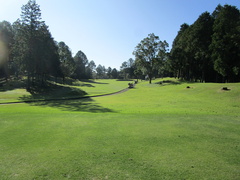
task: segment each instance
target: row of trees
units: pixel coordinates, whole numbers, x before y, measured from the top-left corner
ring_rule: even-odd
[[[34,0],[30,0],[27,4],[22,7],[21,18],[12,24],[6,21],[0,22],[0,78],[5,77],[7,81],[10,76],[20,77],[23,76],[27,76],[27,86],[29,87],[37,84],[44,85],[48,77],[59,77],[64,80],[67,77],[78,79],[105,78],[118,78],[118,70],[109,68],[107,69],[101,65],[96,66],[95,61],[89,61],[86,55],[82,51],[78,51],[73,58],[70,48],[63,42],[55,42],[46,24],[41,18],[41,13],[39,5]]]
[[[235,82],[240,80],[240,12],[236,7],[227,5],[223,6],[219,5],[212,14],[206,12],[200,15],[198,19],[191,25],[183,24],[174,40],[171,51],[168,50],[169,44],[165,41],[161,41],[157,35],[150,34],[139,43],[135,48],[133,52],[135,59],[130,58],[128,61],[124,61],[119,71],[110,67],[106,68],[101,65],[96,66],[95,61],[89,61],[86,56],[82,51],[78,51],[74,57],[69,47],[63,42],[55,42],[45,22],[41,20],[41,12],[38,4],[34,0],[30,0],[27,4],[22,7],[22,11],[21,18],[12,24],[6,21],[0,22],[0,77],[5,77],[14,76],[18,77],[21,75],[27,76],[28,88],[37,83],[43,85],[49,77],[60,77],[64,80],[67,77],[78,79],[105,78],[119,78],[123,79],[138,78],[148,78],[150,83],[153,77],[172,76],[186,80],[212,82]]]
[[[219,4],[213,13],[206,12],[200,15],[198,19],[191,25],[183,24],[173,43],[168,62],[169,69],[173,74],[176,77],[188,80],[198,80],[208,82],[235,82],[240,80],[240,12],[236,7],[228,5],[222,6]]]
[[[181,28],[173,42],[171,52],[168,51],[168,43],[165,41],[160,41],[158,36],[150,34],[137,45],[133,53],[135,56],[135,61],[131,59],[122,63],[121,72],[124,78],[148,77],[150,84],[153,77],[172,76],[190,81],[213,82],[240,82],[240,11],[234,6],[226,5],[224,6],[218,5],[214,12],[211,14],[207,12],[202,13],[196,21],[191,26],[185,23],[181,25]]]

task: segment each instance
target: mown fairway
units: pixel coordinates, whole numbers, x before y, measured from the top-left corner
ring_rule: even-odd
[[[151,85],[146,82],[140,82],[135,88],[123,93],[116,95],[76,100],[52,101],[17,104],[0,105],[0,179],[132,179],[240,179],[240,87],[240,83],[230,84],[192,83],[183,83],[170,79],[166,79],[164,84],[153,84],[163,80],[155,80]],[[112,84],[111,92],[127,87],[128,82],[112,81],[101,81],[80,87],[84,91],[90,95],[97,92],[108,93],[105,86]],[[10,91],[1,91],[0,96],[2,100],[8,92],[8,98],[19,99],[14,95],[9,95]],[[227,86],[231,91],[221,91],[222,86]],[[94,85],[101,85],[100,88]]]

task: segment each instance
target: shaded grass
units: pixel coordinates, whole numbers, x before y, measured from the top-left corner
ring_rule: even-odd
[[[170,83],[164,86],[142,82],[133,89],[118,95],[94,98],[89,101],[82,101],[78,100],[53,104],[32,104],[1,105],[0,118],[0,179],[239,179],[240,175],[239,169],[240,135],[239,126],[240,122],[239,111],[239,84],[227,84],[231,91],[221,91],[222,84],[214,84],[182,83],[174,85]],[[95,111],[99,113],[92,113],[91,106],[96,106],[102,109],[107,109],[111,111]],[[193,88],[186,90],[186,85]]]
[[[88,94],[84,91],[78,88],[74,88],[67,86],[65,86],[54,84],[49,83],[47,86],[43,87],[32,87],[28,90],[31,95],[29,96],[26,95],[26,96],[19,97],[20,100],[25,101],[34,100],[38,100],[61,99],[77,97],[82,97]]]
[[[26,87],[25,80],[23,79],[15,80],[17,79],[9,79],[7,82],[5,78],[0,78],[0,92],[3,92],[11,90],[18,89]]]
[[[93,96],[105,94],[111,93],[119,91],[128,87],[128,83],[133,81],[120,81],[113,79],[100,79],[102,80],[86,81],[83,83],[88,84],[89,84],[95,87],[87,87],[86,85],[84,86],[80,86],[81,90],[85,91],[89,94],[87,95]]]
[[[128,87],[127,82],[119,82],[116,80],[112,80],[106,79],[108,80],[97,80],[77,81],[67,80],[68,84],[60,84],[52,82],[50,82],[44,87],[33,87],[27,91],[24,89],[18,89],[16,84],[15,86],[10,86],[15,88],[9,89],[8,85],[2,87],[2,93],[0,88],[0,103],[3,103],[16,102],[41,100],[60,99],[76,98],[78,97],[93,96],[106,94],[113,93],[119,91]],[[9,83],[14,85],[14,82]]]

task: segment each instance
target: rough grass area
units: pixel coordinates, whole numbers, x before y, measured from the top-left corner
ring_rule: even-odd
[[[0,105],[0,179],[132,179],[235,179],[240,179],[240,125],[240,84],[185,83],[171,79],[163,79],[166,81],[160,84],[163,80],[155,80],[152,85],[142,81],[131,90],[117,95],[71,101],[58,101],[40,102],[25,104]],[[226,86],[232,90],[226,91],[220,89]]]

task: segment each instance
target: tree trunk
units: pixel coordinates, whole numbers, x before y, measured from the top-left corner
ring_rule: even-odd
[[[28,71],[27,78],[27,89],[30,88],[30,73]]]
[[[149,76],[149,84],[153,83],[152,82],[152,78],[153,77]]]

